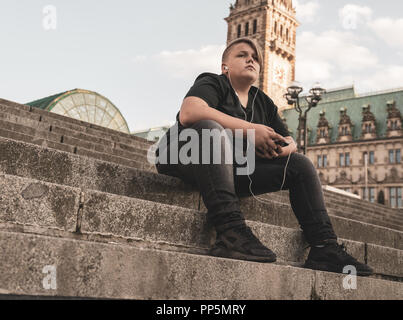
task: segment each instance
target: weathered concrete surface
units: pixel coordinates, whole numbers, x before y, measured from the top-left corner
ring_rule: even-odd
[[[150,201],[87,190],[83,193],[84,201],[82,205],[82,211],[78,217],[80,190],[48,183],[6,175],[0,175],[0,189],[4,195],[0,200],[1,215],[0,221],[57,228],[70,231],[76,231],[78,223],[80,232],[87,234],[97,234],[164,243],[177,247],[195,248],[199,251],[208,249],[214,239],[214,234],[210,227],[206,224],[204,215],[197,211],[158,203]],[[308,252],[307,244],[304,239],[301,231],[252,221],[247,221],[262,242],[275,252],[280,260],[285,262],[302,264],[306,259]],[[377,262],[374,270],[378,273],[395,276],[401,262],[400,255],[390,255],[387,260]],[[365,243],[339,239],[347,244],[348,252],[364,263],[365,251]]]
[[[132,197],[137,197],[170,204],[182,204],[196,210],[199,206],[199,193],[194,191],[195,189],[176,178],[152,173],[112,163],[59,151],[40,147],[25,143],[6,139],[0,137],[0,172],[65,185],[87,189],[92,189]]]
[[[36,136],[34,143],[41,145],[48,145],[53,148],[70,152],[68,146],[56,142],[63,134],[67,135],[64,140],[72,143],[73,149],[78,146],[77,153],[84,155],[139,168],[155,172],[155,167],[140,162],[146,160],[137,154],[138,152],[144,156],[144,152],[152,143],[142,139],[74,119],[72,119],[55,114],[21,105],[7,100],[0,100],[0,110],[4,116],[20,125],[18,130],[15,128],[2,134],[6,137],[17,138],[9,132],[15,132],[19,139],[27,142],[31,142],[27,137],[44,134],[48,138]],[[325,192],[325,200],[328,208],[337,211],[337,215],[352,219],[364,220],[369,223],[375,224],[390,228],[396,228],[403,231],[403,217],[394,210],[386,207],[355,199],[345,198],[331,192]],[[24,136],[20,134],[31,128],[20,128],[22,124],[37,129],[33,135],[31,131]],[[50,127],[54,127],[53,132],[60,134],[58,135],[51,134],[45,131]],[[350,210],[343,210],[347,202]],[[113,157],[111,149],[119,157]],[[362,208],[366,208],[365,216],[362,213]],[[117,146],[117,148],[110,149],[110,145]],[[130,156],[130,152],[134,152],[134,156]],[[78,138],[71,141],[71,137]],[[14,117],[8,117],[10,113]],[[106,142],[100,144],[100,140]],[[45,132],[36,132],[41,130]],[[84,145],[84,149],[80,148]]]
[[[196,211],[143,200],[124,197],[92,191],[86,191],[81,227],[82,233],[98,233],[166,243],[188,247],[209,248],[214,238],[213,232],[206,223],[204,216]],[[261,241],[275,252],[280,260],[295,263],[303,263],[307,257],[309,250],[301,232],[296,230],[253,221],[247,222]],[[339,239],[347,245],[347,251],[360,261],[365,262],[365,244],[349,240]],[[391,257],[387,263],[394,265],[399,262]],[[381,263],[376,267],[383,271]]]
[[[77,214],[79,207],[80,193],[79,189],[52,184],[8,175],[0,174],[0,222],[11,222],[23,224],[29,224],[57,228],[70,231],[75,231]]]
[[[368,263],[381,273],[398,277],[403,278],[403,251],[371,244],[367,244],[367,255]]]
[[[87,122],[53,113],[25,105],[20,104],[10,101],[4,99],[0,99],[0,111],[13,114],[22,117],[27,117],[32,118],[36,115],[39,117],[40,121],[51,123],[74,130],[83,132],[95,136],[109,139],[113,141],[135,146],[141,145],[142,146],[152,145],[153,143],[145,139],[121,132],[93,124]]]
[[[79,188],[97,190],[105,192],[144,199],[162,203],[175,205],[198,210],[200,201],[201,211],[206,211],[197,191],[191,186],[174,177],[147,172],[119,165],[49,149],[7,139],[0,138],[0,156],[0,171],[8,174],[26,177]],[[403,233],[393,230],[336,216],[337,212],[329,210],[331,220],[338,237],[395,248],[403,249]],[[299,228],[298,223],[292,211],[290,204],[273,201],[263,204],[250,197],[241,199],[241,207],[247,219],[297,229]],[[284,195],[284,191],[278,193]]]
[[[399,283],[375,279],[358,277],[357,290],[347,290],[342,287],[344,275],[340,275],[286,266],[257,263],[178,253],[153,250],[143,250],[129,246],[109,245],[87,242],[13,233],[0,232],[0,255],[5,258],[0,265],[0,289],[2,293],[17,294],[112,298],[157,299],[309,299],[313,298],[328,299],[403,299],[403,284]],[[56,266],[56,289],[43,289],[43,281],[46,276],[42,271],[45,265]]]
[[[81,225],[81,232],[98,232],[104,234],[112,234],[127,237],[138,238],[146,240],[170,242],[172,244],[203,247],[208,245],[208,231],[203,217],[197,211],[158,203],[144,200],[131,198],[98,192],[90,190],[86,192]]]
[[[345,289],[343,285],[345,283],[352,285],[347,275],[341,275],[325,272],[317,272],[315,275],[315,283],[312,295],[318,299],[325,300],[395,300],[403,300],[403,283],[399,282],[395,282],[369,278],[367,277],[357,277],[356,285],[356,289]]]

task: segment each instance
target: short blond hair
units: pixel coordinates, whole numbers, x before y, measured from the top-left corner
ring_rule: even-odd
[[[249,38],[243,37],[244,38],[239,38],[234,40],[228,44],[222,55],[222,62],[224,63],[227,59],[232,47],[240,43],[245,43],[249,45],[254,51],[255,49],[258,59],[258,64],[262,67],[263,60],[263,56],[261,50],[259,46],[255,40]],[[260,68],[261,73],[262,72],[262,68]]]

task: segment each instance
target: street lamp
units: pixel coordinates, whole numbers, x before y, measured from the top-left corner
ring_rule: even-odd
[[[287,92],[284,96],[286,99],[289,105],[294,105],[296,110],[299,114],[299,122],[297,142],[298,144],[298,151],[301,152],[302,150],[305,155],[307,151],[307,114],[312,107],[316,107],[322,98],[322,96],[327,90],[323,89],[319,83],[315,83],[309,91],[310,94],[304,97],[308,105],[308,107],[304,113],[300,106],[299,100],[299,96],[303,89],[298,82],[293,82],[290,87],[287,88]],[[301,131],[302,127],[304,130],[304,135],[305,136],[301,137]],[[302,147],[302,141],[304,142]]]

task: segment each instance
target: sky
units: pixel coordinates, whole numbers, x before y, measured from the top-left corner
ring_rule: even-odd
[[[184,97],[198,75],[203,72],[220,73],[220,58],[226,42],[227,25],[224,19],[229,15],[229,6],[236,0],[158,0],[150,1],[128,0],[46,0],[0,0],[0,98],[24,103],[76,88],[91,90],[105,96],[120,109],[132,132],[148,128],[172,124]],[[354,85],[357,93],[363,93],[403,87],[403,0],[293,0],[300,25],[297,30],[296,69],[296,78],[307,91],[317,80],[327,89]]]

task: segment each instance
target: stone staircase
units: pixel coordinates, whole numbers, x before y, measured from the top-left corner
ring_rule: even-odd
[[[278,263],[266,264],[211,257],[206,254],[214,235],[205,222],[205,207],[198,191],[176,178],[157,174],[154,166],[147,162],[147,151],[152,145],[146,140],[9,101],[0,99],[0,294],[18,296],[150,299],[403,299],[403,221],[397,210],[346,197],[324,190],[327,207],[336,232],[351,254],[372,266],[377,271],[373,277],[357,277],[357,289],[344,289],[343,285],[346,275],[315,271],[301,268],[308,250],[289,203],[288,191],[266,194],[267,203],[261,203],[252,198],[241,198],[241,206],[250,226],[262,241],[278,255]],[[57,287],[51,288],[44,286],[44,266],[53,266],[56,271]]]

